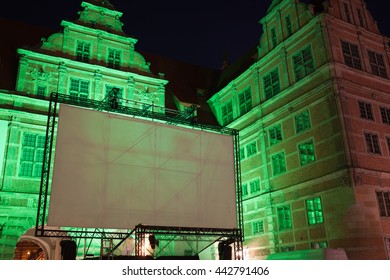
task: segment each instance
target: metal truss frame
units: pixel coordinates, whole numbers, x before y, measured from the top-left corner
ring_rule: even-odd
[[[163,235],[167,238],[174,236],[195,236],[203,239],[208,238],[214,240],[213,243],[219,240],[227,241],[234,244],[235,259],[242,259],[243,239],[243,220],[241,178],[239,152],[239,134],[237,130],[225,127],[201,124],[194,121],[194,114],[196,107],[194,106],[183,112],[168,109],[148,104],[141,109],[137,108],[142,104],[120,98],[116,106],[114,106],[107,100],[98,101],[80,97],[57,93],[51,93],[49,102],[48,115],[42,171],[35,232],[35,235],[43,237],[74,238],[120,239],[122,241],[135,231],[136,241],[136,255],[141,256],[141,249],[143,245],[144,239],[147,234]],[[180,125],[234,136],[234,154],[236,189],[236,201],[238,228],[232,229],[176,227],[170,227],[135,225],[134,229],[125,231],[121,230],[95,229],[72,229],[68,230],[62,229],[57,230],[45,228],[45,221],[48,210],[48,201],[51,170],[51,163],[53,156],[54,133],[57,125],[58,109],[59,103],[72,105],[100,111],[104,111],[121,114],[158,121],[173,125]]]

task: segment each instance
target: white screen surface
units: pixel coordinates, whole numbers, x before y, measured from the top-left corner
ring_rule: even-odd
[[[233,136],[185,128],[123,116],[69,106],[61,104],[59,113],[57,137],[48,221],[48,225],[93,228],[133,228],[139,224],[166,226],[220,228],[237,228],[233,144]]]

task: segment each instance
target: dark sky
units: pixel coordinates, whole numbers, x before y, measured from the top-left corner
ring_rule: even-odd
[[[110,0],[116,9],[123,12],[122,20],[125,32],[138,40],[136,47],[139,52],[146,51],[213,68],[220,68],[225,53],[229,61],[233,61],[257,44],[263,28],[258,22],[264,15],[272,0],[242,0],[238,1],[222,0],[199,0],[195,1],[175,0]],[[0,8],[0,16],[19,20],[36,25],[51,27],[60,30],[60,23],[62,19],[73,20],[77,18],[77,13],[81,8],[81,0],[42,0],[38,1],[28,0],[13,0]],[[366,0],[367,5],[377,21],[380,29],[385,35],[390,36],[389,22],[387,12],[388,0]]]

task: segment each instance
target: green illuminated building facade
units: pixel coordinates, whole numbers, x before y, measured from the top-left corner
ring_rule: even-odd
[[[263,30],[256,50],[218,73],[207,70],[180,72],[200,79],[198,91],[185,94],[185,86],[167,95],[178,81],[151,70],[153,66],[134,48],[137,40],[126,35],[122,29],[121,14],[107,1],[83,1],[78,21],[62,21],[63,32],[54,34],[42,41],[39,48],[18,48],[17,53],[19,58],[14,88],[0,89],[0,224],[3,228],[0,240],[0,259],[11,259],[16,255],[15,246],[21,237],[34,241],[34,236],[25,236],[26,231],[35,226],[48,106],[47,98],[52,91],[101,101],[113,87],[117,88],[124,99],[132,101],[131,106],[147,109],[144,104],[152,104],[162,112],[168,108],[183,110],[193,104],[197,105],[199,121],[217,122],[240,131],[240,148],[244,222],[244,259],[265,259],[270,253],[321,247],[344,248],[350,259],[390,259],[390,124],[389,39],[380,33],[363,0],[338,0],[316,1],[274,0],[264,18],[260,20]],[[59,255],[55,240],[49,240],[44,251],[46,255]],[[168,72],[175,68],[175,64],[168,63],[160,69]],[[183,77],[170,75],[178,80]]]

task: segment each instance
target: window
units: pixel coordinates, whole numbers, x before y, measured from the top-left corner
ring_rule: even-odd
[[[282,141],[282,129],[280,124],[269,129],[270,146],[278,143]]]
[[[380,107],[381,116],[382,118],[382,122],[386,124],[390,124],[390,109],[388,108]]]
[[[371,120],[375,120],[374,119],[372,111],[372,105],[370,103],[362,102],[363,101],[358,101],[360,113],[360,117],[363,118]]]
[[[342,49],[345,63],[349,66],[356,69],[362,70],[362,68],[360,56],[358,48],[358,46],[344,41],[341,42],[342,46]]]
[[[277,210],[278,219],[279,231],[285,230],[292,229],[292,219],[290,207],[289,205],[285,205],[285,206],[278,207]]]
[[[247,183],[243,184],[242,185],[242,196],[247,196],[248,194],[248,187]]]
[[[255,234],[264,233],[264,225],[263,221],[256,221],[252,223],[253,231],[254,236]]]
[[[322,223],[324,222],[323,215],[323,211],[320,197],[316,197],[316,198],[306,200],[307,211],[308,221],[309,225],[312,225]]]
[[[388,146],[388,151],[390,155],[390,137],[386,137],[387,144]]]
[[[245,158],[245,148],[243,147],[241,147],[239,151],[240,153],[240,160],[246,159]]]
[[[376,194],[377,196],[378,204],[380,212],[380,216],[383,217],[390,217],[390,192],[377,192]]]
[[[351,17],[349,9],[348,4],[344,2],[343,4],[344,8],[345,16],[346,16],[346,20],[350,23],[351,23]]]
[[[312,242],[311,244],[311,248],[314,249],[324,248],[328,248],[328,243],[325,241],[320,241],[318,242]]]
[[[280,86],[279,80],[278,69],[276,69],[271,72],[263,77],[264,88],[265,96],[266,99],[270,99],[281,91]]]
[[[85,62],[89,62],[90,58],[90,43],[83,42],[79,42],[77,43],[76,54],[76,59],[79,61]]]
[[[295,123],[296,133],[299,133],[307,130],[311,128],[310,118],[309,113],[309,111],[307,110],[295,116]]]
[[[285,172],[286,172],[285,156],[284,152],[279,152],[281,153],[276,154],[271,157],[273,173],[274,176],[277,175],[281,174]]]
[[[45,96],[46,94],[46,86],[40,85],[38,85],[37,88],[37,95],[40,96]]]
[[[313,58],[310,45],[304,49],[297,53],[297,54],[293,56],[293,65],[295,76],[297,81],[314,72],[314,67]]]
[[[388,258],[389,260],[390,258],[390,238],[386,238],[385,236],[385,245],[387,250]]]
[[[380,149],[378,135],[376,134],[368,133],[364,133],[367,147],[367,151],[370,153],[377,154],[381,154],[381,150]]]
[[[385,78],[387,78],[386,66],[385,65],[383,55],[372,51],[368,50],[368,55],[372,73],[378,76]]]
[[[256,141],[255,141],[251,143],[246,146],[246,150],[247,156],[248,158],[256,154],[257,152],[257,148]]]
[[[285,17],[286,24],[287,34],[289,38],[291,36],[293,32],[292,31],[292,26],[291,22],[290,15],[289,15]]]
[[[240,94],[239,95],[239,101],[240,115],[242,115],[251,110],[252,106],[252,99],[250,87],[243,92]]]
[[[32,133],[24,133],[22,141],[22,149],[21,153],[20,162],[19,176],[26,177],[31,177],[36,178],[41,177],[44,151],[45,140],[45,136]]]
[[[310,140],[300,144],[298,146],[299,153],[300,163],[302,166],[315,161],[315,157],[313,140]]]
[[[271,37],[272,47],[275,48],[277,44],[277,40],[275,28],[272,28],[271,31]]]
[[[118,50],[113,49],[109,49],[108,56],[108,66],[111,68],[118,69],[120,68],[121,58],[121,52]]]
[[[357,13],[359,21],[360,26],[363,27],[364,27],[364,21],[361,9],[357,9]]]
[[[280,248],[280,252],[288,252],[293,251],[295,250],[294,246],[281,246]]]
[[[250,187],[250,190],[251,194],[255,193],[260,191],[260,179],[255,179],[257,180],[254,180],[249,183]]]
[[[89,96],[89,81],[79,79],[71,78],[70,93],[71,96],[82,98],[88,98]]]
[[[223,125],[225,125],[233,121],[233,117],[232,102],[229,102],[222,106],[222,119]]]

